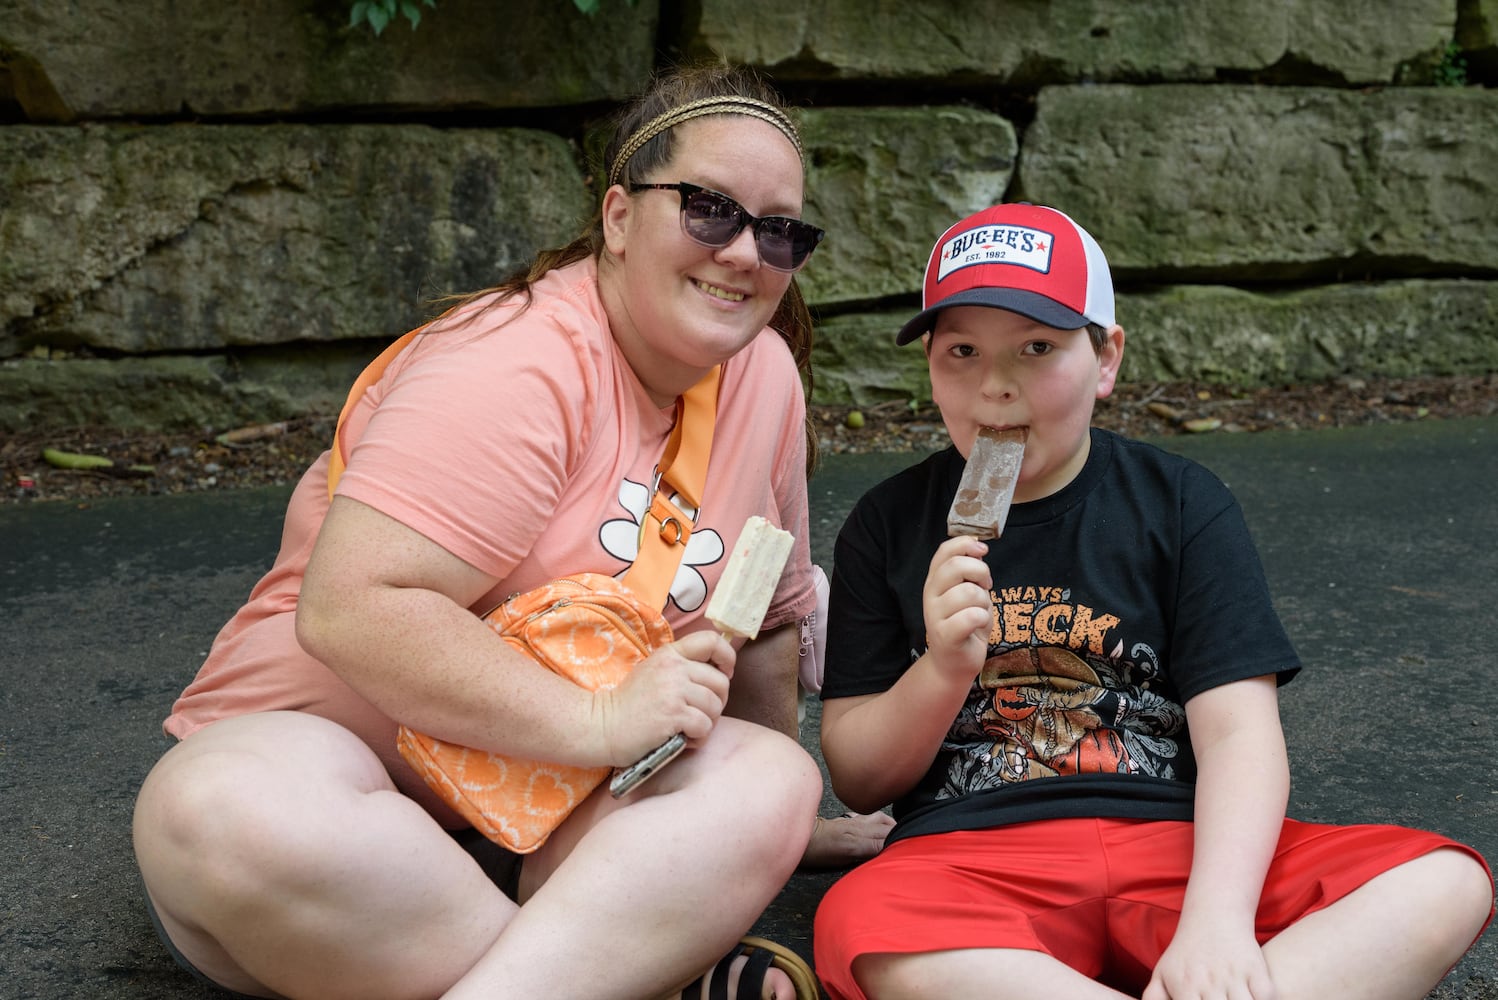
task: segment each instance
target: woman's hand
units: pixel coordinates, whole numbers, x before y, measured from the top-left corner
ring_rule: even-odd
[[[705,740],[723,713],[736,660],[735,650],[729,642],[711,630],[691,633],[658,649],[634,667],[622,683],[613,689],[595,692],[595,710],[609,760],[617,766],[630,764],[677,733],[685,735],[690,746]]]

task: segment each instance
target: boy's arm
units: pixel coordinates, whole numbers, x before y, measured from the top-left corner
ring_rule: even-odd
[[[864,813],[884,807],[911,789],[927,771],[986,659],[993,612],[989,592],[992,577],[982,559],[987,547],[975,538],[961,537],[943,542],[932,559],[921,598],[929,648],[886,692],[824,700],[821,734],[822,749],[836,796],[853,809]]]
[[[878,694],[834,699],[824,701],[821,735],[823,753],[837,798],[857,812],[879,810],[911,789],[924,776],[969,690],[971,682],[948,683],[929,665],[929,654],[919,659],[892,689]]]
[[[1158,1000],[1179,996],[1265,996],[1272,987],[1268,968],[1254,934],[1254,922],[1266,873],[1282,828],[1290,783],[1286,749],[1278,712],[1276,677],[1268,675],[1225,684],[1197,695],[1186,703],[1188,725],[1198,766],[1194,808],[1195,822],[1194,852],[1179,925],[1141,1000]]]

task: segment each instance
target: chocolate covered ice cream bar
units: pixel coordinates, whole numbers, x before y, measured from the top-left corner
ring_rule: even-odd
[[[980,429],[968,457],[964,473],[948,516],[948,536],[968,535],[983,539],[998,538],[1003,530],[1022,463],[1027,434],[1023,427],[1000,431],[985,427]]]

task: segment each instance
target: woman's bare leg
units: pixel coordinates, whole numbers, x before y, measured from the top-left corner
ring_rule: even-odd
[[[168,934],[190,962],[222,985],[248,994],[330,998],[436,997],[459,978],[493,942],[517,910],[471,859],[421,808],[396,791],[376,756],[353,734],[329,721],[301,713],[267,713],[214,723],[170,750],[147,777],[137,802],[133,835],[142,874]]]
[[[140,869],[170,937],[193,964],[225,987],[255,995],[322,998],[525,997],[548,995],[636,998],[676,990],[724,954],[780,890],[802,854],[822,788],[815,764],[792,740],[760,727],[725,718],[704,747],[685,755],[622,804],[602,790],[587,801],[524,866],[519,911],[421,808],[395,791],[377,758],[351,733],[327,721],[299,713],[268,713],[214,724],[167,753],[148,777],[137,803],[135,833]]]
[[[791,739],[759,726],[724,718],[704,746],[684,754],[622,803],[603,790],[593,795],[522,868],[522,908],[492,948],[448,996],[453,1000],[544,995],[634,998],[665,995],[709,969],[747,931],[788,880],[803,853],[821,795],[821,776],[811,758]]]

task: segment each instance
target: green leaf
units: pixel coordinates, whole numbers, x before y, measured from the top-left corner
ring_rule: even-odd
[[[403,16],[410,22],[413,32],[421,21],[421,7],[436,9],[436,0],[352,0],[350,12],[350,27],[356,27],[362,23],[367,23],[375,35],[380,35],[383,31],[398,15]]]
[[[1446,45],[1442,51],[1442,55],[1434,71],[1434,82],[1436,86],[1457,87],[1467,86],[1467,62],[1462,55],[1462,49],[1454,41]]]
[[[51,448],[43,448],[42,455],[44,461],[56,468],[79,470],[85,470],[109,468],[114,465],[113,461],[106,457],[88,454],[67,452]]]
[[[596,14],[600,7],[600,0],[573,0],[577,9],[584,14],[591,16]]]
[[[390,20],[390,13],[385,8],[371,4],[367,12],[367,18],[376,36],[380,35]]]

